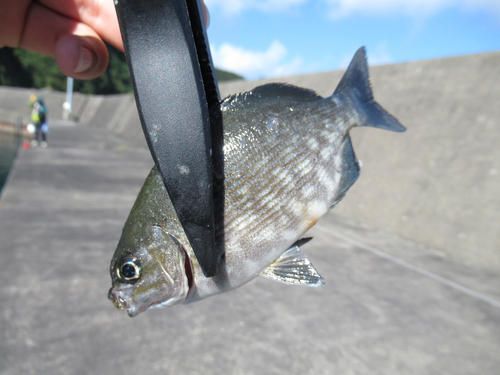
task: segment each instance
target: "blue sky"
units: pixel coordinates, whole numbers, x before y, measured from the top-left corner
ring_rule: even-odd
[[[367,46],[369,63],[373,65],[500,50],[500,0],[205,0],[211,17],[208,33],[214,60],[217,67],[238,73],[249,79],[290,75],[333,70],[346,67],[354,53],[361,46]]]

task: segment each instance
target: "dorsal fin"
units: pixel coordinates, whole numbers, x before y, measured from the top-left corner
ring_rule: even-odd
[[[296,86],[290,84],[278,83],[273,83],[256,87],[256,88],[250,91],[255,96],[259,96],[263,98],[274,100],[281,100],[292,99],[295,101],[307,102],[322,99],[314,90],[307,89]]]
[[[226,97],[221,103],[221,108],[223,111],[228,110],[236,110],[243,107],[256,104],[260,107],[270,106],[274,105],[278,102],[280,106],[285,106],[290,102],[296,103],[301,102],[311,102],[324,99],[314,91],[288,84],[278,83],[272,83],[257,87],[247,92]]]

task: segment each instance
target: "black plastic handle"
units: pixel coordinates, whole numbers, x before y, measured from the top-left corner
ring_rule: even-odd
[[[140,118],[147,141],[156,165],[161,174],[170,197],[205,276],[210,277],[217,274],[218,266],[223,254],[223,246],[215,247],[211,124],[210,114],[219,107],[218,90],[207,42],[199,0],[117,0],[115,2]],[[197,48],[194,36],[203,44]],[[204,66],[204,79],[199,62]],[[190,19],[190,9],[193,20],[193,25]]]

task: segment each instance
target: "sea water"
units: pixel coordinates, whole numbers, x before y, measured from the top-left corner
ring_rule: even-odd
[[[4,186],[16,155],[21,141],[21,137],[15,133],[8,132],[4,131],[0,131],[0,193]]]

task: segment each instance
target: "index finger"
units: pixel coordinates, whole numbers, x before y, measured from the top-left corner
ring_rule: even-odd
[[[40,0],[40,3],[46,7],[66,17],[87,25],[95,31],[100,37],[119,49],[123,51],[123,44],[113,0],[74,0],[70,1],[52,0]]]

